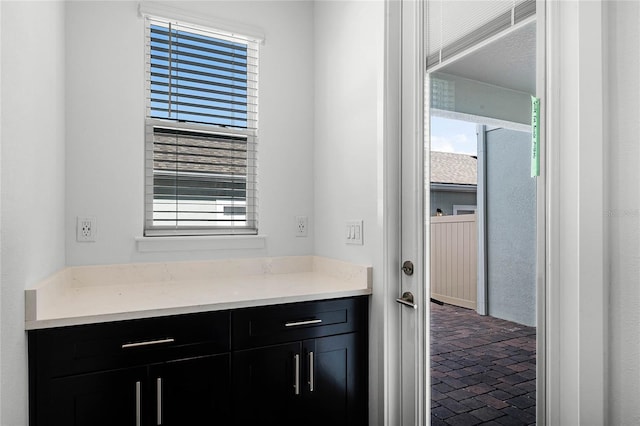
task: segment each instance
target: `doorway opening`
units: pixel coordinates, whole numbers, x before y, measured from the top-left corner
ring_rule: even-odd
[[[430,229],[429,279],[431,302],[431,424],[536,424],[537,320],[538,316],[537,293],[538,218],[537,179],[531,175],[531,96],[536,93],[536,23],[531,20],[500,37],[429,71],[427,79],[430,100],[428,110],[430,165],[429,169],[430,209],[427,225]]]

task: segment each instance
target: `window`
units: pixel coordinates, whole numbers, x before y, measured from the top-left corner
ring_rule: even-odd
[[[477,206],[475,205],[453,205],[453,214],[455,215],[459,215],[476,214],[477,212]]]
[[[146,64],[147,86],[145,192],[145,235],[179,235],[256,234],[258,225],[257,208],[256,170],[257,118],[257,83],[258,43],[247,38],[183,23],[178,23],[146,17]]]

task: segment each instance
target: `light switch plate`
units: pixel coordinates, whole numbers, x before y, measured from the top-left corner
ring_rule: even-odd
[[[362,219],[357,221],[346,221],[345,238],[345,243],[353,245],[363,245],[363,223]]]

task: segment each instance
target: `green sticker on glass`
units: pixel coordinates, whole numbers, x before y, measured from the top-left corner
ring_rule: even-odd
[[[531,130],[532,134],[531,151],[531,176],[535,177],[540,175],[540,140],[539,129],[540,107],[540,99],[535,97],[531,96],[531,109],[532,113],[531,120]]]

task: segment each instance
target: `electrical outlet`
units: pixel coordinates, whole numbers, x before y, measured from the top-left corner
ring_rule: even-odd
[[[77,217],[77,242],[92,242],[96,241],[96,217]]]
[[[308,233],[308,220],[307,216],[296,216],[296,228],[295,233],[296,237],[307,237]]]

